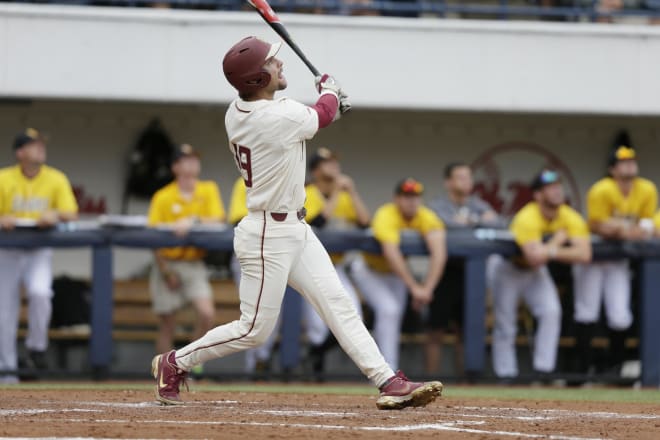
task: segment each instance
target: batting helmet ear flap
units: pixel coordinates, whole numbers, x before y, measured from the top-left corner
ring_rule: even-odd
[[[265,87],[269,84],[271,80],[271,76],[268,72],[264,71],[259,71],[261,72],[254,73],[251,78],[247,79],[245,83],[251,86],[255,86],[255,88],[261,88]]]

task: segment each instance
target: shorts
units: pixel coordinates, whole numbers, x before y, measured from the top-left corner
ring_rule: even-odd
[[[464,262],[459,259],[448,259],[442,278],[434,292],[434,298],[429,306],[429,311],[426,325],[429,330],[450,330],[461,329],[463,324],[463,317],[464,303],[463,299],[464,287]]]
[[[152,301],[152,308],[156,314],[170,314],[180,309],[193,300],[199,298],[212,298],[212,290],[208,278],[208,272],[206,266],[203,261],[197,260],[193,261],[175,260],[168,260],[167,264],[171,270],[177,274],[181,281],[181,286],[175,290],[171,290],[164,279],[160,270],[157,264],[153,264],[150,276],[149,285]]]

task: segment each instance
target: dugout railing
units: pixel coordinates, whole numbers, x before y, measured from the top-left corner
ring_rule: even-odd
[[[178,238],[169,231],[139,228],[79,230],[74,228],[56,229],[44,231],[32,230],[0,231],[0,247],[19,248],[50,247],[63,248],[88,247],[92,249],[92,270],[91,333],[89,343],[89,362],[93,371],[104,372],[109,371],[113,353],[113,268],[112,247],[147,248],[187,245],[216,250],[232,250],[233,230],[229,228],[221,231],[194,231],[184,238]],[[448,231],[447,242],[450,257],[463,259],[465,264],[464,319],[464,365],[467,373],[478,376],[484,371],[486,364],[486,258],[493,253],[509,256],[519,251],[505,231]],[[639,269],[639,304],[637,317],[639,324],[639,350],[642,367],[641,382],[647,386],[660,386],[660,322],[657,318],[660,312],[660,239],[644,242],[608,242],[594,240],[594,259],[609,259],[627,257],[637,261]],[[329,251],[363,250],[369,252],[380,252],[380,246],[367,231],[319,231],[318,235]],[[422,239],[417,234],[403,234],[402,249],[406,255],[426,255],[426,248]]]

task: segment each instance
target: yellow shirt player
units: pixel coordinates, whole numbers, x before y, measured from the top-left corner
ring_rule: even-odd
[[[622,145],[614,149],[609,159],[608,176],[595,183],[588,192],[587,201],[588,220],[591,231],[606,239],[633,241],[643,240],[653,236],[653,217],[657,209],[657,189],[653,183],[638,176],[639,172],[635,149]],[[610,330],[610,364],[618,369],[624,363],[626,330],[632,325],[633,317],[630,305],[631,287],[629,264],[627,258],[618,260],[600,261],[575,267],[575,314],[578,347],[581,353],[585,353],[582,363],[579,367],[581,373],[587,373],[592,360],[591,339],[600,316],[601,304],[605,307],[608,326]]]
[[[16,136],[13,146],[17,165],[0,170],[0,228],[8,230],[20,226],[36,226],[43,228],[55,226],[58,222],[73,220],[77,217],[78,207],[69,181],[63,173],[46,165],[46,142],[36,129],[29,128]],[[29,249],[16,249],[0,248],[0,311],[7,311],[0,320],[0,371],[12,371],[17,369],[16,331],[18,326],[18,315],[16,306],[19,300],[21,283],[24,288],[29,304],[29,321],[28,334],[25,340],[28,355],[26,360],[27,368],[43,370],[48,368],[45,355],[48,343],[48,326],[51,316],[52,250],[47,248]],[[0,373],[0,383],[10,383],[19,381],[15,375]]]
[[[557,261],[569,264],[591,261],[591,247],[587,224],[577,212],[565,204],[564,192],[559,175],[554,170],[543,170],[534,179],[531,185],[534,199],[522,208],[512,219],[510,229],[521,252],[520,261],[500,259],[493,264],[492,289],[495,322],[493,330],[493,367],[496,375],[503,381],[510,381],[518,375],[518,370],[515,345],[518,304],[521,297],[538,323],[534,339],[533,368],[541,379],[554,370],[561,326],[561,309],[556,288],[547,268],[547,262]]]
[[[406,308],[408,290],[411,295],[414,307],[418,309],[432,301],[434,291],[442,275],[447,258],[445,232],[444,224],[433,212],[422,204],[423,185],[414,179],[409,178],[399,182],[395,188],[394,202],[383,205],[377,210],[372,221],[373,235],[382,247],[382,255],[365,255],[366,264],[356,265],[352,267],[355,282],[363,296],[374,311],[374,336],[385,358],[394,370],[398,367],[401,324]],[[429,254],[429,269],[423,281],[419,283],[413,275],[400,248],[401,234],[405,231],[413,231],[419,233],[425,241]]]
[[[206,267],[202,259],[205,254],[203,250],[191,247],[174,247],[155,250],[155,263],[150,278],[150,287],[153,309],[160,319],[159,335],[156,346],[158,353],[172,349],[174,332],[176,326],[175,312],[189,302],[194,306],[198,316],[195,329],[195,338],[199,337],[214,326],[214,304]],[[190,145],[184,144],[177,147],[172,166],[175,181],[167,185],[155,193],[150,204],[148,222],[150,226],[169,225],[177,236],[185,236],[196,223],[212,224],[224,222],[225,214],[219,190],[213,181],[200,181],[201,162],[199,156]]]
[[[657,207],[658,192],[654,183],[638,176],[638,166],[633,149],[622,146],[615,153],[610,170],[610,175],[596,182],[590,189],[587,196],[587,207],[589,224],[593,232],[607,239],[635,240],[647,238],[650,234],[650,229],[644,226],[655,214]]]

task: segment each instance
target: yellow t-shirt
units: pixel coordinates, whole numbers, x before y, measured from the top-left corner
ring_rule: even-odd
[[[61,171],[44,165],[35,177],[28,179],[22,172],[19,165],[0,169],[0,215],[9,215],[19,218],[37,220],[46,210],[55,210],[61,213],[76,213],[78,209],[77,203],[68,179]]]
[[[560,206],[557,217],[551,221],[545,218],[542,214],[539,205],[535,202],[529,202],[516,214],[512,220],[509,228],[514,237],[516,243],[520,246],[527,243],[536,241],[541,242],[544,236],[555,232],[563,228],[570,237],[579,238],[589,238],[590,234],[587,224],[580,214],[572,208],[565,204]]]
[[[229,223],[235,225],[244,217],[248,214],[246,196],[246,188],[244,179],[240,176],[235,182],[232,191],[229,208],[228,219]]]
[[[222,221],[226,218],[219,189],[214,181],[199,181],[196,185],[193,195],[190,199],[183,198],[176,182],[172,182],[156,192],[152,198],[149,210],[148,223],[151,226],[162,224],[170,224],[186,217],[196,216],[202,218],[212,218]],[[175,247],[173,248],[164,248],[157,250],[161,256],[168,259],[187,260],[195,260],[203,258],[205,251],[201,249],[190,247]]]
[[[658,195],[655,184],[644,178],[635,178],[631,191],[626,198],[621,192],[615,180],[610,177],[606,177],[595,183],[590,189],[587,196],[588,221],[605,221],[612,218],[626,219],[633,223],[637,223],[641,218],[652,218],[656,212]]]
[[[341,222],[345,224],[350,224],[354,225],[357,221],[357,213],[351,197],[349,193],[345,191],[341,191],[338,195],[337,204],[332,214],[332,218],[327,222]],[[306,200],[304,205],[307,211],[306,220],[310,221],[317,217],[322,212],[326,199],[315,184],[310,184],[305,187],[306,193]]]
[[[352,199],[349,193],[345,191],[341,191],[338,195],[337,203],[330,219],[327,219],[327,227],[339,229],[349,227],[355,227],[357,223],[357,213]],[[325,197],[315,184],[309,184],[305,187],[306,193],[306,200],[304,206],[307,211],[306,218],[308,222],[320,215],[326,202]],[[343,253],[331,253],[330,256],[335,265],[342,261]]]
[[[445,226],[441,219],[431,210],[425,206],[421,206],[415,216],[410,221],[406,221],[401,214],[397,206],[393,203],[387,203],[379,208],[374,215],[372,222],[372,229],[374,237],[381,243],[387,243],[400,244],[400,235],[403,230],[412,230],[424,235],[434,230],[444,230]],[[391,272],[391,268],[383,255],[365,254],[365,260],[372,269],[382,272]]]

